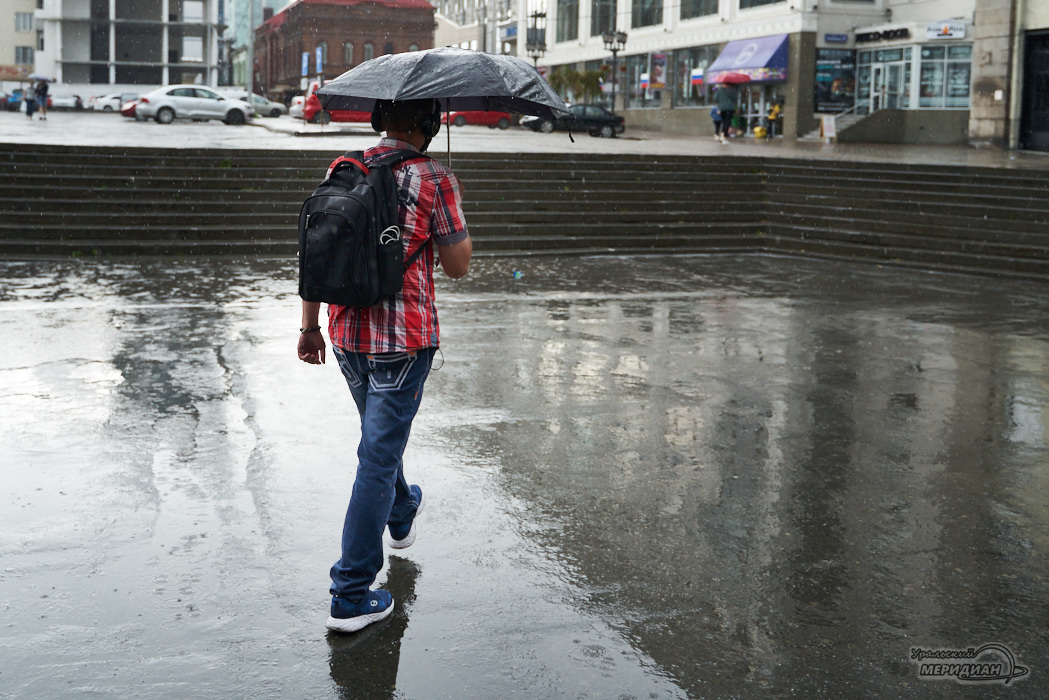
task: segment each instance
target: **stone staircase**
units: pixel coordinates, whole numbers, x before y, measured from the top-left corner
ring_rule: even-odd
[[[463,186],[466,214],[478,255],[613,253],[774,253],[867,260],[925,267],[1049,279],[1049,171],[724,156],[702,157],[534,154],[456,155],[454,165]],[[319,151],[171,150],[0,145],[0,251],[5,257],[230,254],[295,257],[297,212],[336,153]]]

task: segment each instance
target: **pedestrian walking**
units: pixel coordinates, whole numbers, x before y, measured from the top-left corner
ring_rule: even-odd
[[[36,87],[31,83],[25,90],[23,94],[23,99],[25,103],[27,118],[32,119],[34,113],[35,113],[37,105],[36,98]]]
[[[732,126],[739,98],[738,92],[734,86],[727,84],[720,84],[715,93],[716,105],[721,117],[721,143],[728,144],[729,131]]]
[[[49,91],[48,82],[45,80],[41,80],[36,87],[36,95],[37,107],[40,112],[40,120],[46,120],[48,96],[49,96]]]
[[[721,133],[722,117],[716,106],[711,109],[710,114],[714,127],[714,140],[719,141],[721,140]]]
[[[433,242],[444,274],[457,279],[467,274],[473,249],[462,211],[459,183],[450,169],[435,161],[419,158],[393,166],[400,200],[398,215],[406,259],[422,246],[425,252],[405,271],[403,290],[390,299],[368,309],[329,304],[327,328],[334,353],[360,415],[361,429],[356,476],[343,526],[341,558],[331,567],[331,608],[326,627],[338,632],[354,632],[391,614],[395,602],[388,592],[370,588],[383,564],[383,533],[388,527],[390,548],[401,549],[411,546],[416,539],[416,521],[424,503],[422,488],[406,481],[402,459],[412,423],[422,399],[423,387],[439,344],[439,329],[434,301]],[[376,146],[364,152],[365,165],[396,149],[424,152],[439,129],[441,112],[436,99],[375,102],[373,125],[387,133]],[[313,364],[324,364],[326,347],[318,318],[320,302],[302,302],[302,325],[297,348],[299,360]]]

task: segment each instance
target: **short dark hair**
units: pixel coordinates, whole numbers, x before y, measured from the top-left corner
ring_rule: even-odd
[[[411,132],[415,130],[427,116],[432,115],[437,107],[436,99],[419,99],[415,100],[394,101],[382,100],[378,101],[379,116],[382,130],[389,131]]]

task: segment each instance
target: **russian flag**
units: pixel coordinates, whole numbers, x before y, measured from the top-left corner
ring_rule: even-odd
[[[650,84],[649,75],[648,73],[642,73],[640,76],[640,83],[641,81],[640,87],[644,90],[648,90]]]
[[[691,71],[691,86],[702,86],[704,83],[704,68],[696,68]]]

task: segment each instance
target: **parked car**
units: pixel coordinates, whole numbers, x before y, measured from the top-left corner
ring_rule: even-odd
[[[282,103],[273,101],[261,95],[253,94],[253,98],[250,102],[255,108],[256,114],[265,117],[277,117],[288,113],[288,108]],[[247,93],[244,89],[226,88],[218,88],[217,91],[228,99],[236,99],[247,102]]]
[[[492,128],[507,129],[514,119],[510,113],[493,111],[453,111],[445,114],[444,122],[455,126],[476,125],[483,125]]]
[[[305,101],[305,96],[297,95],[292,98],[291,105],[289,109],[289,115],[294,118],[302,120]]]
[[[122,105],[120,111],[121,115],[128,118],[136,118],[136,109],[138,102],[137,98],[127,102]]]
[[[20,88],[13,90],[8,96],[4,108],[9,111],[19,111],[23,109],[22,105],[24,90]]]
[[[359,122],[370,123],[372,113],[363,111],[336,110],[328,111],[322,110],[319,98],[312,92],[305,100],[302,117],[306,122],[325,124],[332,122]]]
[[[49,97],[49,109],[60,110],[81,110],[84,108],[82,99],[78,95],[68,94],[56,94]]]
[[[210,89],[198,86],[184,85],[161,87],[140,97],[135,108],[136,119],[141,120],[152,118],[159,123],[168,124],[177,118],[204,121],[211,119],[220,119],[228,124],[235,125],[244,124],[254,116],[254,108],[246,102],[226,98]]]
[[[608,138],[624,132],[625,128],[625,122],[622,116],[613,114],[602,107],[594,105],[571,105],[570,110],[570,115],[553,120],[534,118],[523,119],[521,125],[542,133],[549,133],[555,130],[568,130],[576,132],[585,132],[593,136]]]

